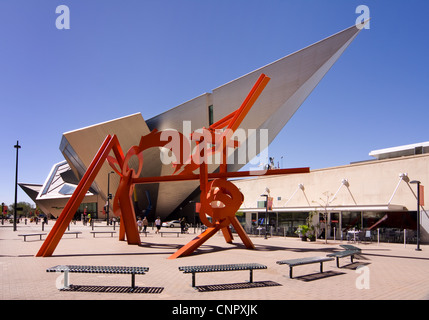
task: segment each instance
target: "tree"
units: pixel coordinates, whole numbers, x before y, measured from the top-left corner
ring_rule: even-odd
[[[34,205],[27,202],[18,202],[17,205],[18,208],[23,208],[23,209],[17,212],[17,216],[28,216],[35,211],[36,207]],[[14,212],[14,204],[10,204],[8,207],[8,214],[13,214]]]
[[[324,208],[323,215],[324,222],[325,236],[325,244],[327,243],[327,239],[328,231],[327,226],[328,228],[327,219],[327,212],[328,214],[327,208],[334,199],[331,199],[329,198],[334,196],[327,191],[322,194],[327,198],[325,199],[320,198],[318,199],[322,202],[316,201],[311,201],[318,204],[322,207]]]

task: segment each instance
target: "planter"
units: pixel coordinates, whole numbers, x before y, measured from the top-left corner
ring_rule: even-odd
[[[302,241],[306,242],[307,240],[307,236],[303,236],[301,237],[301,241]]]

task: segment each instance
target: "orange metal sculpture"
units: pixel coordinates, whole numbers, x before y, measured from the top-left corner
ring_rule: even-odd
[[[171,181],[199,180],[201,190],[199,215],[201,220],[208,228],[202,233],[168,258],[172,259],[190,254],[221,229],[226,242],[231,243],[233,238],[230,228],[231,224],[247,248],[253,249],[254,245],[235,216],[244,199],[242,193],[227,178],[255,175],[255,172],[227,172],[227,148],[235,148],[239,145],[231,139],[234,133],[270,80],[266,75],[262,74],[257,81],[240,107],[235,111],[207,128],[205,134],[192,133],[191,140],[203,145],[203,148],[195,148],[195,153],[191,154],[191,146],[189,142],[181,133],[155,130],[141,138],[139,145],[131,147],[125,157],[116,136],[107,136],[72,196],[63,210],[56,223],[39,250],[36,256],[51,256],[103,163],[107,160],[110,165],[121,178],[113,203],[113,210],[116,215],[121,217],[119,240],[127,240],[128,244],[141,244],[133,204],[131,200],[135,184],[152,183]],[[142,151],[155,147],[164,147],[172,151],[178,160],[175,164],[175,171],[172,175],[156,177],[139,177],[143,166]],[[217,173],[208,173],[207,158],[216,153],[222,153],[222,162]],[[299,173],[309,172],[309,168],[299,168],[295,169],[283,169],[264,171],[259,174],[269,175]],[[128,162],[132,156],[137,156],[139,163],[137,171],[129,167]],[[172,146],[171,141],[164,137],[179,135],[179,146]],[[113,150],[114,157],[108,155]],[[211,216],[211,223],[206,217]]]

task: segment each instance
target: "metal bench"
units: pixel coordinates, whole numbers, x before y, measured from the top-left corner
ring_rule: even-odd
[[[90,231],[90,233],[92,233],[94,238],[95,238],[95,234],[102,233],[110,233],[112,238],[113,236],[113,234],[117,232],[115,231]]]
[[[160,231],[161,237],[162,237],[164,233],[168,233],[166,234],[171,233],[173,234],[176,233],[178,238],[180,236],[178,235],[182,232],[178,231]]]
[[[26,241],[26,237],[31,236],[40,236],[40,240],[42,240],[42,236],[47,234],[45,233],[33,233],[29,234],[20,234],[17,236],[22,236],[24,237],[24,241]]]
[[[357,254],[361,253],[361,249],[352,245],[341,245],[339,246],[347,250],[332,253],[327,255],[329,257],[335,257],[336,259],[336,263],[338,268],[340,267],[339,264],[339,259],[342,258],[350,256],[351,260],[351,263],[353,263],[354,255]]]
[[[339,246],[347,250],[353,250],[357,252],[361,252],[361,249],[355,246],[351,245],[341,245]]]
[[[335,259],[331,257],[307,257],[305,258],[286,260],[277,261],[276,263],[280,265],[287,264],[290,268],[289,273],[289,277],[293,279],[293,272],[292,274],[293,267],[303,265],[316,263],[320,263],[320,272],[323,273],[323,262],[331,261]]]
[[[76,236],[76,238],[78,238],[78,234],[82,234],[82,232],[78,231],[67,231],[69,232],[64,232],[64,234],[75,234]]]
[[[182,266],[178,268],[185,273],[192,273],[192,287],[196,288],[195,281],[195,273],[216,272],[234,271],[249,270],[250,272],[250,277],[249,282],[252,283],[253,281],[253,270],[260,269],[267,269],[267,266],[261,264],[255,263],[248,263],[244,264],[235,264],[213,265],[189,266]]]
[[[64,288],[69,288],[68,273],[92,273],[115,274],[131,274],[131,287],[133,291],[136,288],[135,283],[135,275],[137,274],[142,275],[149,271],[149,267],[138,267],[116,266],[95,266],[73,265],[59,265],[46,269],[47,272],[64,272]]]
[[[351,263],[353,263],[354,255],[360,252],[358,252],[354,250],[344,250],[346,251],[342,251],[333,253],[326,255],[329,257],[335,257],[336,259],[336,263],[338,268],[340,268],[339,263],[339,259],[341,258],[350,256],[351,259]]]

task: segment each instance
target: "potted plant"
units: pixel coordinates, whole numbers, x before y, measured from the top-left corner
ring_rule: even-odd
[[[307,236],[308,238],[311,242],[316,241],[316,232],[314,223],[313,218],[317,213],[318,212],[310,212],[308,217],[307,218],[307,223],[309,226],[309,231],[307,232]]]
[[[316,238],[315,229],[313,225],[309,227],[309,231],[307,233],[308,239],[312,242],[316,241]]]
[[[308,233],[310,229],[308,225],[299,225],[297,230],[296,233],[300,236],[302,241],[307,241],[307,233]]]

